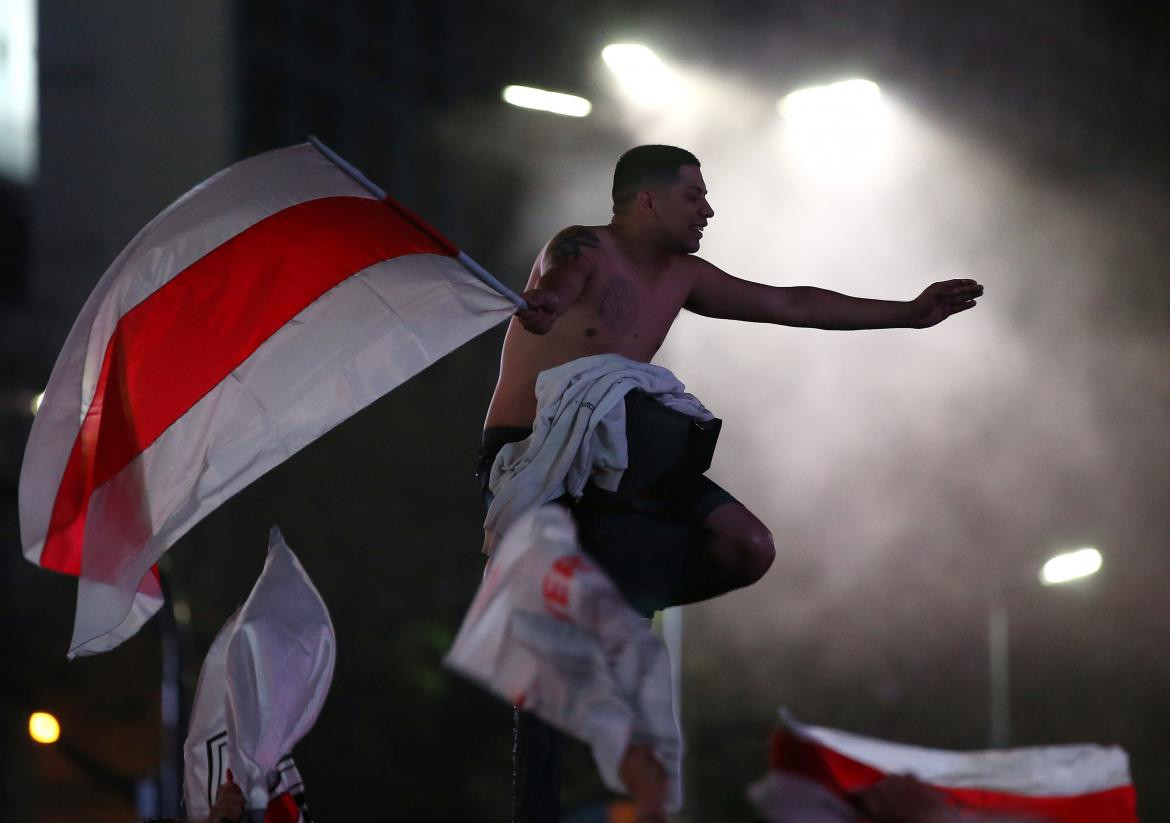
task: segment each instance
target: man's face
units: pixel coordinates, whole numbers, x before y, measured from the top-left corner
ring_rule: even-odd
[[[658,201],[658,215],[661,227],[672,246],[679,252],[692,253],[698,251],[705,226],[714,213],[707,199],[707,190],[699,167],[692,165],[682,165],[679,170],[679,180],[665,191]]]

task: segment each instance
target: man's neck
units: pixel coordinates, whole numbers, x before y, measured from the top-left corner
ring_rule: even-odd
[[[671,252],[655,243],[650,235],[639,226],[633,225],[620,217],[615,215],[609,226],[621,251],[638,269],[650,272],[665,268],[669,263]]]

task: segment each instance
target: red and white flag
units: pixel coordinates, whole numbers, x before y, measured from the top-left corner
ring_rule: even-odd
[[[773,735],[770,756],[771,774],[749,788],[749,796],[770,822],[789,823],[808,821],[850,823],[861,819],[848,801],[851,795],[895,774],[908,774],[939,791],[960,810],[986,814],[988,818],[1066,823],[1137,823],[1136,795],[1130,779],[1127,754],[1117,746],[1069,745],[974,751],[946,751],[888,742],[828,728],[803,725],[784,714],[782,727]]]
[[[514,304],[474,278],[451,243],[397,205],[374,197],[314,147],[300,144],[240,162],[194,188],[147,225],[111,265],[84,306],[54,367],[24,455],[19,491],[22,543],[29,561],[81,578],[70,657],[108,650],[134,634],[162,603],[152,565],[179,537],[226,499],[334,426],[471,338],[511,316]]]

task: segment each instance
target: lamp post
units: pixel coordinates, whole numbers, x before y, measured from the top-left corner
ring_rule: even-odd
[[[1010,630],[1009,615],[1002,585],[996,585],[989,598],[987,627],[990,698],[989,744],[993,748],[1005,748],[1010,744],[1011,734],[1010,690]],[[1045,562],[1039,574],[1040,583],[1046,587],[1067,584],[1094,575],[1102,566],[1101,552],[1094,548],[1084,548],[1055,555]]]

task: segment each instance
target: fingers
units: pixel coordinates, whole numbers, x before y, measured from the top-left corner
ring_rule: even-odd
[[[944,294],[969,294],[978,295],[983,293],[984,287],[976,281],[968,279],[961,279],[957,280],[951,280],[938,284]]]
[[[963,284],[946,286],[940,291],[941,295],[949,299],[968,299],[982,295],[984,291],[983,285],[972,283],[961,283]]]
[[[941,304],[946,310],[949,315],[972,308],[976,305],[976,298],[981,297],[983,293],[983,287],[977,284],[973,286],[958,286],[945,289],[937,293],[937,304]]]
[[[226,772],[226,778],[228,784],[233,784],[235,783],[233,774],[231,769],[229,767]]]
[[[530,310],[555,312],[559,305],[559,299],[556,293],[546,289],[537,287],[524,292],[522,296],[527,303]]]
[[[517,311],[515,315],[523,327],[529,332],[540,335],[547,333],[552,326],[558,315],[557,311],[559,300],[556,294],[545,289],[535,288],[524,292],[522,296],[527,303],[527,307]]]
[[[556,317],[553,313],[536,309],[517,310],[515,316],[526,330],[535,334],[542,335],[549,332]]]

